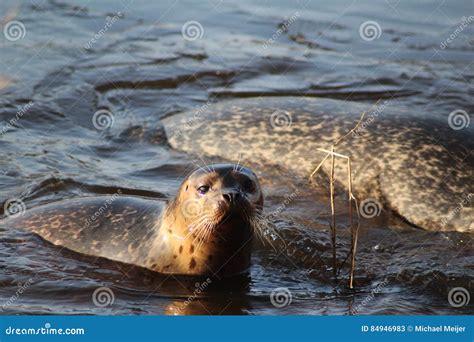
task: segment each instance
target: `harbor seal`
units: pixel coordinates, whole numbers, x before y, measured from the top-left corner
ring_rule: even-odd
[[[390,209],[414,225],[428,230],[473,232],[474,138],[473,128],[468,126],[458,130],[452,128],[448,120],[421,113],[414,113],[408,108],[397,106],[395,101],[385,101],[372,108],[368,104],[318,98],[294,97],[263,97],[223,101],[198,110],[175,114],[162,120],[170,144],[173,148],[190,153],[219,157],[231,161],[238,159],[255,164],[277,165],[291,173],[306,179],[326,155],[317,149],[329,149],[334,142],[348,133],[356,124],[364,111],[368,111],[360,125],[336,146],[336,152],[352,157],[353,191],[361,202]],[[335,177],[342,187],[346,187],[347,172],[346,161],[336,158]]]
[[[263,206],[263,196],[257,177],[253,171],[240,165],[214,164],[196,169],[183,181],[175,197],[166,204],[157,200],[148,200],[130,196],[94,197],[66,200],[45,205],[27,210],[23,216],[7,219],[2,223],[6,226],[32,231],[53,244],[62,246],[79,253],[106,258],[144,267],[161,273],[191,275],[231,276],[243,273],[249,268],[253,238]]]

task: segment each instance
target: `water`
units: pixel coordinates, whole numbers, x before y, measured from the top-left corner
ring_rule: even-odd
[[[241,1],[234,3],[221,1],[191,2],[102,1],[94,3],[34,0],[0,2],[1,26],[12,20],[19,20],[27,30],[24,38],[12,42],[0,35],[0,96],[1,148],[0,199],[21,198],[28,208],[66,198],[115,193],[119,187],[128,195],[160,199],[172,196],[186,173],[195,166],[192,158],[167,148],[159,118],[229,98],[269,95],[317,96],[373,103],[379,98],[393,98],[417,112],[445,117],[456,108],[473,113],[473,24],[468,24],[443,50],[442,45],[472,12],[472,2],[429,1],[415,2],[321,1],[271,2]],[[347,265],[343,267],[337,281],[333,280],[326,198],[323,191],[307,189],[286,204],[275,223],[286,244],[274,250],[267,246],[256,246],[250,276],[223,282],[215,281],[199,294],[195,290],[207,280],[164,276],[111,261],[84,256],[56,247],[29,233],[0,228],[0,304],[6,314],[466,314],[474,312],[472,304],[455,309],[448,303],[448,290],[461,286],[472,292],[474,261],[471,235],[458,233],[431,233],[414,228],[388,213],[362,223],[354,291],[347,288]],[[278,210],[299,185],[299,180],[284,176],[283,171],[260,168],[259,173],[266,195],[266,212]],[[92,116],[99,108],[113,112],[113,126],[102,131],[93,126]],[[193,41],[182,39],[182,24],[194,20],[202,24],[203,37]],[[112,289],[114,302],[104,308],[93,304],[93,291],[102,286]],[[358,32],[361,24],[370,20],[381,26],[380,38],[364,41]],[[270,292],[283,287],[291,292],[291,304],[280,307],[270,302]],[[340,264],[349,251],[349,234],[342,224],[339,229],[338,258]],[[284,304],[290,302],[287,292],[281,291]]]

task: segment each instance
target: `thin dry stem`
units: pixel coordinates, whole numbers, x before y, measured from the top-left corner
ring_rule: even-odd
[[[358,128],[358,127],[361,123],[364,117],[365,117],[366,111],[364,111],[361,115],[360,119],[358,121],[354,127],[347,133],[343,136],[338,139],[333,145],[335,146],[340,142],[343,140]],[[371,110],[376,106],[377,106],[381,99],[378,99],[376,102],[369,110]]]
[[[336,219],[335,214],[334,191],[334,179],[335,163],[334,144],[331,148],[331,165],[330,188],[330,194],[331,216],[331,226],[332,244],[333,264],[333,268],[335,277],[337,276],[337,272],[336,251]]]
[[[357,228],[357,232],[354,231],[353,219],[352,206],[352,198],[354,197],[352,193],[352,176],[351,159],[349,158],[347,159],[348,179],[348,192],[349,214],[349,223],[351,231],[351,265],[350,272],[349,287],[353,289],[353,282],[355,266],[355,262],[356,244],[357,239],[358,227]]]
[[[311,174],[309,178],[311,180],[312,178],[322,166],[327,159],[329,158],[330,154],[328,153],[321,162],[314,170]]]
[[[349,224],[351,232],[351,262],[349,280],[349,287],[353,288],[355,265],[355,257],[357,249],[358,236],[360,226],[359,222],[355,227],[353,220],[353,210],[352,203],[354,202],[356,209],[357,216],[359,217],[359,210],[357,200],[352,191],[352,168],[350,156],[343,155],[334,151],[335,146],[356,130],[360,125],[366,114],[366,111],[364,111],[355,126],[346,134],[335,141],[330,150],[320,148],[316,149],[327,154],[313,171],[308,179],[311,180],[314,176],[322,167],[328,158],[331,157],[330,182],[330,195],[331,217],[331,230],[333,262],[333,266],[335,278],[337,277],[336,246],[336,228],[335,205],[334,195],[335,175],[335,157],[343,158],[347,160],[347,182],[348,194],[349,216]],[[372,109],[382,100],[380,99],[370,108]]]
[[[318,148],[317,150],[324,152],[325,152],[329,155],[327,156],[331,155],[347,159],[349,159],[349,157],[335,152],[334,152],[332,147],[332,150],[331,151],[325,150],[327,149]],[[333,147],[335,146],[331,146]]]

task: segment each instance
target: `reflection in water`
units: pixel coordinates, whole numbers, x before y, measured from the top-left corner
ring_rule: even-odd
[[[221,298],[218,300],[211,300],[204,298],[199,298],[189,302],[188,300],[184,301],[174,301],[166,306],[164,314],[167,315],[244,315],[248,313],[248,311],[242,309],[248,307],[248,304],[246,305],[238,301],[229,299],[226,302],[225,298]]]
[[[245,314],[250,310],[249,303],[246,299],[245,295],[249,290],[250,278],[247,276],[239,276],[226,279],[218,279],[210,277],[204,279],[200,281],[196,280],[192,288],[188,288],[192,279],[181,278],[181,280],[175,279],[181,286],[185,286],[191,291],[184,299],[176,300],[167,305],[164,312],[167,315],[240,315]]]

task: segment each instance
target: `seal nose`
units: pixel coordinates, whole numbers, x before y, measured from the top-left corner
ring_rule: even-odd
[[[230,204],[234,204],[240,199],[241,195],[239,192],[235,191],[231,191],[224,193],[223,196],[227,203]]]

